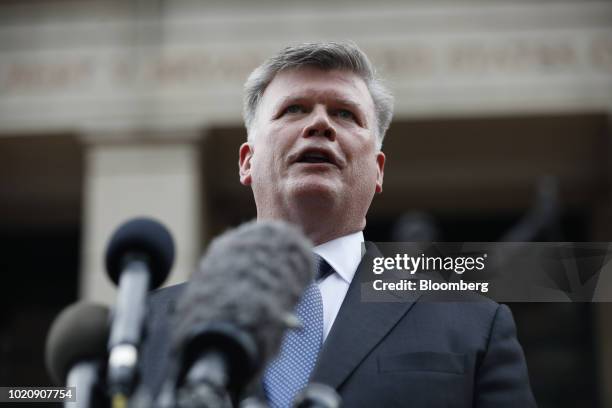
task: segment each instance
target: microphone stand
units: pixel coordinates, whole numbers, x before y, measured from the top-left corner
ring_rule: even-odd
[[[233,406],[227,388],[229,383],[229,379],[227,373],[227,362],[221,353],[215,352],[211,352],[194,363],[186,376],[184,385],[179,389],[177,399],[178,407],[183,408],[232,408]]]

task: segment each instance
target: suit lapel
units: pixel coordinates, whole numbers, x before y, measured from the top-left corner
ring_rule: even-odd
[[[361,302],[362,285],[371,285],[371,271],[368,271],[373,257],[382,255],[372,243],[366,243],[367,251],[362,260],[349,287],[348,291],[319,357],[318,363],[311,378],[311,382],[318,382],[327,384],[335,388],[339,387],[386,335],[410,309],[418,297],[418,293],[411,293],[400,301],[382,302]]]

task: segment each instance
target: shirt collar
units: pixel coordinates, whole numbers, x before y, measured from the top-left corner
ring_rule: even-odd
[[[313,248],[313,252],[324,258],[341,278],[349,284],[352,280],[357,268],[361,261],[362,256],[361,251],[362,244],[364,241],[363,231],[354,233],[337,238],[319,245]]]

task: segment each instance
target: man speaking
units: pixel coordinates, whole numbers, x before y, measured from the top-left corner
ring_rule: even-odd
[[[522,350],[516,338],[514,323],[509,309],[491,301],[454,303],[413,300],[393,303],[361,302],[359,274],[366,273],[361,254],[366,215],[375,194],[382,192],[385,158],[381,146],[392,117],[393,97],[379,80],[367,56],[353,43],[314,43],[285,48],[253,71],[245,84],[244,117],[249,139],[239,148],[239,171],[241,184],[252,188],[257,210],[257,220],[283,220],[298,226],[314,244],[319,260],[319,273],[315,293],[305,294],[296,311],[302,319],[306,335],[290,332],[285,338],[278,358],[267,366],[261,382],[266,397],[271,407],[288,407],[295,396],[309,381],[323,383],[337,389],[345,407],[535,407]],[[166,355],[169,305],[179,296],[183,287],[179,286],[159,291],[153,300],[148,344],[144,351],[144,382],[157,389],[163,379]]]

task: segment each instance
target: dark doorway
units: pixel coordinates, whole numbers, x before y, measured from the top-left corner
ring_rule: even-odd
[[[83,149],[79,140],[71,135],[23,135],[0,138],[0,247],[2,251],[0,266],[4,276],[0,291],[0,383],[4,386],[48,386],[53,384],[47,373],[44,362],[44,347],[48,330],[54,318],[64,307],[77,299],[80,261],[83,169],[82,163]]]

